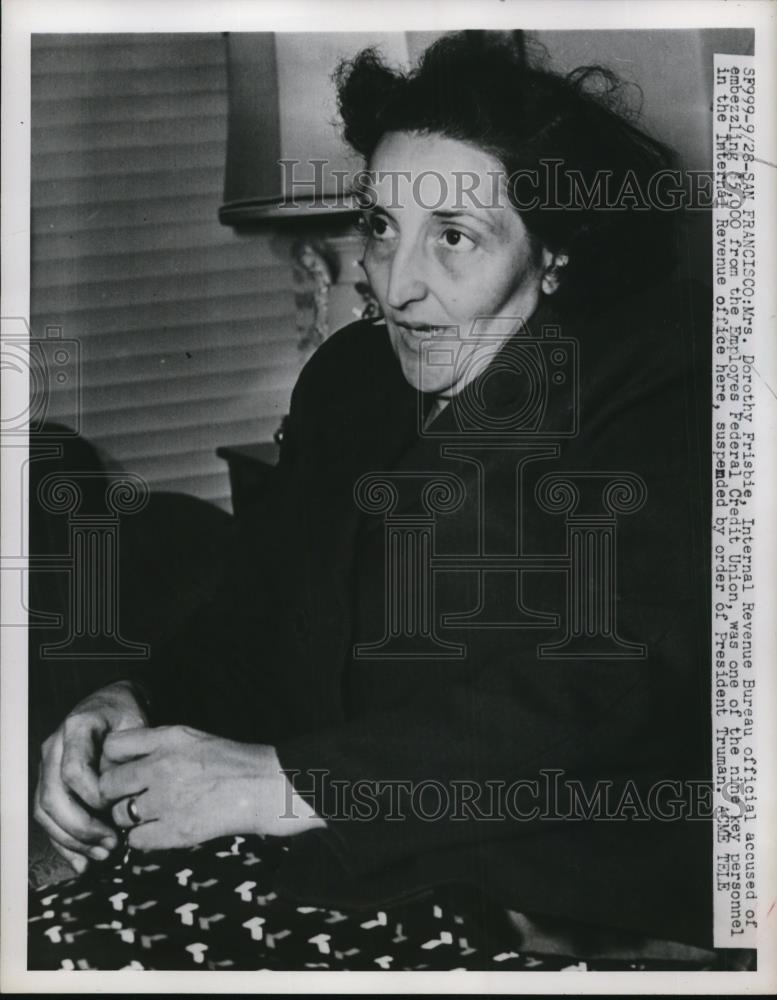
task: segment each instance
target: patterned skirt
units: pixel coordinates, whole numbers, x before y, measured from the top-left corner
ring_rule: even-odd
[[[443,887],[422,898],[370,912],[304,906],[278,896],[272,889],[276,870],[288,848],[282,839],[238,836],[211,841],[190,849],[144,853],[127,851],[120,860],[96,864],[82,876],[31,891],[28,930],[28,969],[33,970],[431,970],[481,970],[642,969],[651,967],[643,962],[580,962],[573,957],[531,955],[514,950],[514,936],[500,906],[465,887]],[[667,962],[653,967],[667,969]]]

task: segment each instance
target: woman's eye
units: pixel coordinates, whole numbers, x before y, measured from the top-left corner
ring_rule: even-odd
[[[388,221],[382,216],[376,215],[374,216],[366,216],[362,217],[361,228],[367,235],[377,238],[381,238],[390,235],[391,231]]]
[[[457,229],[448,228],[444,230],[441,236],[441,241],[446,248],[453,249],[466,250],[470,249],[475,245],[473,239]]]

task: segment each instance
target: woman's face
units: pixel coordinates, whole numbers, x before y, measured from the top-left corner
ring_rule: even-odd
[[[506,339],[534,312],[540,297],[544,273],[552,258],[544,249],[538,262],[523,222],[507,200],[504,171],[498,160],[476,147],[438,134],[393,131],[383,137],[370,162],[372,190],[364,213],[367,237],[363,265],[387,323],[390,341],[407,380],[420,391],[452,395],[482,369]]]

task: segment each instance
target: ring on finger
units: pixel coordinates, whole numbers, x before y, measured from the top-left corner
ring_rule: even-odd
[[[136,796],[132,796],[127,800],[126,807],[126,811],[130,821],[131,825],[135,826],[142,822],[142,817],[141,817],[138,809]]]

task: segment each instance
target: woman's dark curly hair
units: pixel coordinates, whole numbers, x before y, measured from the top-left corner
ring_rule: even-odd
[[[624,86],[613,72],[601,67],[582,67],[564,76],[543,67],[536,58],[529,60],[508,34],[470,31],[443,36],[426,50],[417,67],[405,73],[388,66],[374,47],[341,64],[335,74],[344,139],[368,164],[383,135],[396,130],[437,134],[476,145],[499,160],[512,182],[507,189],[536,246],[569,255],[555,300],[568,310],[585,311],[639,290],[671,272],[675,264],[677,212],[648,207],[644,199],[650,177],[675,167],[674,152],[636,126],[637,114],[624,102]],[[597,202],[596,177],[607,171],[609,192],[631,194],[613,207]],[[529,192],[526,171],[537,171]],[[587,206],[582,189],[595,194]],[[555,169],[546,166],[560,160]]]

